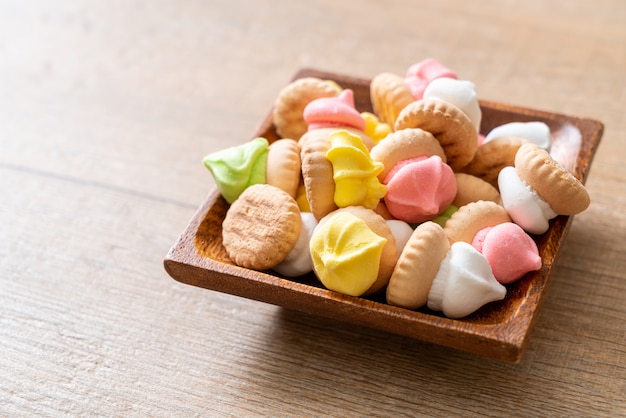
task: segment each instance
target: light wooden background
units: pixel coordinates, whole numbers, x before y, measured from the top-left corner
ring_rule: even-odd
[[[339,416],[626,416],[626,2],[621,0],[573,1],[335,1],[145,0],[81,1],[0,0],[0,416]],[[270,107],[276,94],[302,66],[366,77],[386,70],[402,74],[410,64],[433,56],[476,84],[481,98],[598,119],[605,123],[605,133],[587,182],[593,205],[574,220],[525,358],[518,364],[507,364],[408,339],[283,310],[277,307],[179,284],[164,273],[162,259],[214,184],[200,161],[206,153],[248,140]]]

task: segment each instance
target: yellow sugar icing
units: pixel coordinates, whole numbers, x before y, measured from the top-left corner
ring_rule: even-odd
[[[348,295],[359,296],[365,293],[377,280],[381,255],[387,240],[373,232],[361,218],[349,213],[341,212],[334,215],[319,225],[314,231],[310,241],[310,249],[315,273],[324,286],[329,289]]]
[[[361,115],[365,121],[366,124],[365,133],[367,135],[377,143],[391,133],[391,127],[386,123],[381,122],[378,117],[374,114],[369,112],[362,112]]]
[[[263,184],[267,181],[265,176],[269,143],[265,138],[259,137],[240,145],[220,150],[204,157],[203,162],[205,166],[211,173],[218,188],[225,199],[229,203],[233,203],[246,188],[254,184]]]
[[[345,130],[339,130],[329,135],[330,147],[326,155],[333,167],[333,176],[335,183],[334,201],[338,207],[357,206],[363,206],[373,210],[387,191],[387,187],[379,182],[377,175],[383,170],[383,164],[372,160],[367,149],[359,136],[352,134]]]

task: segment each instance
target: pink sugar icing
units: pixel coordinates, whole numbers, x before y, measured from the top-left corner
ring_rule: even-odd
[[[332,127],[349,127],[364,131],[366,127],[365,121],[359,112],[355,109],[354,94],[351,89],[344,89],[337,97],[321,98],[312,101],[304,108],[303,117],[308,126],[309,131],[317,129]]]
[[[473,246],[486,257],[491,267],[496,280],[502,284],[509,284],[523,277],[527,272],[539,270],[543,264],[535,242],[524,230],[515,223],[508,222],[491,227],[484,228],[476,234],[472,242]]]
[[[451,168],[441,160],[439,156],[427,157],[423,156],[402,161],[396,164],[387,175],[383,183],[387,185],[387,192],[384,199],[388,210],[394,218],[411,223],[418,223],[433,219],[445,210],[452,202],[457,192],[456,178]]]
[[[408,85],[415,100],[419,100],[423,98],[423,94],[429,83],[435,79],[444,77],[457,79],[457,75],[451,70],[446,67],[437,60],[433,58],[428,58],[410,66],[407,71],[405,78],[405,83]]]

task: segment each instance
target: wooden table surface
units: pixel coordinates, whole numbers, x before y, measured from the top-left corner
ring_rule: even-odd
[[[305,2],[263,1],[136,0],[96,1],[61,0],[53,2],[0,0],[0,416],[483,416],[626,416],[626,139],[626,3],[621,0],[575,1],[353,1],[313,0]],[[409,65],[432,56],[476,84],[480,98],[600,120],[606,127],[587,182],[593,205],[574,220],[551,280],[549,291],[522,362],[510,364],[364,328],[355,327],[176,282],[164,271],[162,259],[215,184],[200,160],[207,153],[248,140],[270,108],[276,94],[302,66],[369,78],[384,70],[402,74]]]

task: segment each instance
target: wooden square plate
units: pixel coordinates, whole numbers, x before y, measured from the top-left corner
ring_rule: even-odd
[[[381,330],[505,361],[516,362],[521,359],[547,290],[551,273],[573,217],[559,216],[552,220],[549,231],[535,238],[543,261],[543,267],[509,286],[506,298],[502,301],[489,304],[464,319],[450,319],[424,308],[414,311],[385,304],[384,296],[361,298],[344,295],[324,289],[312,273],[295,279],[282,277],[271,271],[255,271],[233,265],[222,246],[221,227],[228,205],[217,190],[207,198],[164,259],[164,267],[173,278],[183,283],[281,306],[287,308]],[[553,136],[552,154],[571,172],[584,183],[603,132],[603,124],[597,121],[485,101],[481,101],[482,113],[481,133],[485,133],[497,126],[508,122],[542,121],[548,124]],[[333,80],[343,87],[354,90],[356,106],[359,111],[372,111],[369,93],[369,80],[303,68],[293,79],[310,76]],[[262,136],[272,142],[278,138],[273,126],[270,112],[253,137]]]

